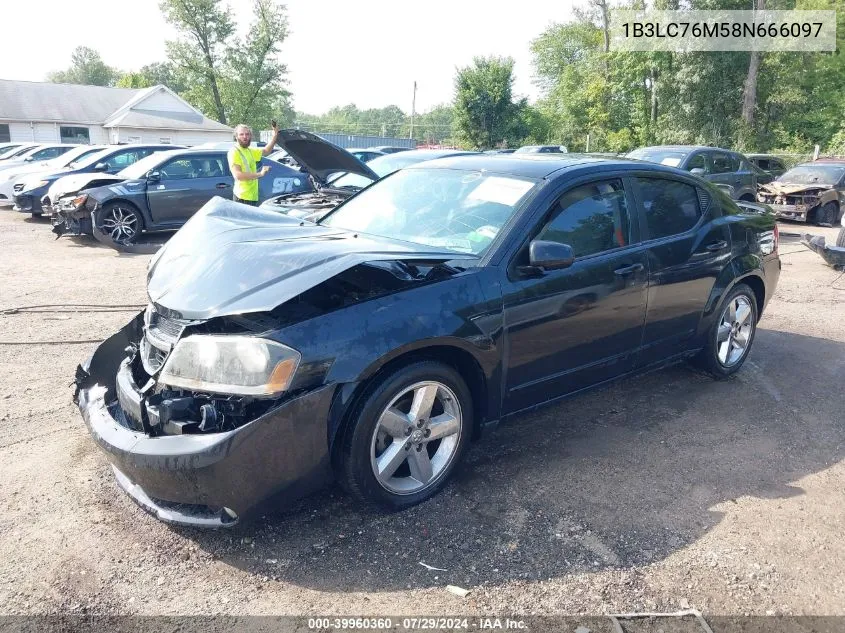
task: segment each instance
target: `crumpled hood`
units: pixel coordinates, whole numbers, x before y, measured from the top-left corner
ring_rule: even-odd
[[[48,195],[52,202],[67,194],[74,193],[86,188],[87,184],[96,180],[101,181],[110,180],[108,181],[120,182],[126,179],[114,175],[102,172],[94,172],[88,173],[74,174],[58,178],[49,188]]]
[[[773,181],[766,184],[760,185],[760,189],[768,193],[778,195],[790,195],[811,190],[827,190],[832,188],[832,185],[818,183],[812,184],[793,184],[777,181]]]
[[[354,233],[340,229],[313,224],[265,209],[252,207],[215,197],[200,209],[168,242],[152,259],[148,275],[148,297],[157,305],[174,312],[178,319],[203,320],[218,316],[268,311],[342,272],[367,261],[416,260],[435,261],[474,260],[478,257],[421,245]]]

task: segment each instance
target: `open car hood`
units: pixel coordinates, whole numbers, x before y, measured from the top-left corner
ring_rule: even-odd
[[[379,176],[353,155],[341,148],[311,133],[293,129],[280,130],[277,143],[300,165],[321,184],[325,184],[329,176],[335,173],[354,173],[373,180],[378,180]]]
[[[219,316],[269,311],[309,289],[359,264],[376,261],[394,261],[440,262],[459,260],[477,260],[476,256],[317,225],[262,208],[256,208],[215,197],[200,209],[153,257],[148,273],[148,295],[151,301],[173,313],[173,317],[190,320],[203,320]]]
[[[775,181],[760,185],[761,189],[769,193],[776,194],[790,195],[801,192],[811,190],[824,190],[831,189],[832,185],[819,183],[811,184],[793,184],[785,182]]]

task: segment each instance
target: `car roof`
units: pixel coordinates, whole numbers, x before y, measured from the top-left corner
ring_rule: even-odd
[[[832,157],[828,158],[824,157],[821,157],[814,161],[808,161],[800,164],[811,164],[823,162],[824,163],[845,164],[845,159]]]
[[[692,145],[659,145],[657,146],[649,146],[637,148],[631,151],[648,150],[672,150],[685,151],[689,152],[692,151],[707,150],[738,154],[739,152],[735,150],[712,146]]]
[[[562,154],[480,154],[446,157],[409,166],[405,169],[426,168],[432,167],[437,168],[482,171],[525,178],[538,179],[546,178],[558,172],[571,172],[583,168],[609,170],[616,168],[621,169],[638,169],[690,176],[687,172],[659,164],[632,159],[590,156],[576,153]]]

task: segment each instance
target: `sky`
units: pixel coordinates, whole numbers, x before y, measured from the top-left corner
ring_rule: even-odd
[[[423,112],[452,99],[455,67],[468,65],[476,54],[512,56],[515,60],[515,93],[533,100],[539,95],[532,81],[530,42],[552,23],[569,21],[573,8],[586,0],[529,0],[499,5],[477,0],[428,0],[421,2],[370,0],[287,0],[290,33],[278,57],[288,68],[289,87],[297,110],[319,115],[332,107],[353,103],[363,109],[394,104],[410,113],[415,80],[417,84],[416,112]],[[3,53],[0,57],[0,79],[44,81],[48,72],[69,67],[72,49],[82,44],[98,50],[106,63],[122,70],[134,70],[146,64],[166,60],[165,41],[176,36],[159,11],[158,0],[41,0],[35,3],[0,1],[2,22],[8,25],[31,24],[37,31],[21,28],[3,29]],[[250,3],[245,0],[228,0],[244,30],[251,19]]]

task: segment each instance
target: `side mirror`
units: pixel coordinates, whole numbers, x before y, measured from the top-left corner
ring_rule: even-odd
[[[702,176],[706,175],[706,173],[704,169],[699,167],[695,167],[690,170],[690,173],[698,176]]]
[[[31,156],[24,159],[25,162],[31,162],[35,159]]]
[[[161,176],[159,172],[157,171],[150,171],[146,173],[146,178],[148,182],[158,182],[161,180]]]
[[[104,172],[108,170],[108,164],[104,162],[100,162],[95,165],[93,169],[98,172]]]
[[[569,245],[556,242],[540,240],[533,240],[529,246],[529,267],[523,267],[522,273],[537,273],[546,270],[551,270],[567,268],[573,264],[575,257],[572,249]]]

